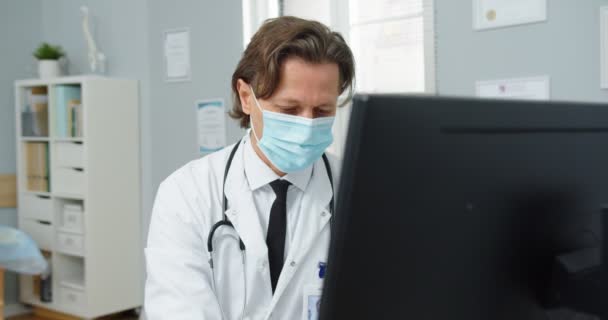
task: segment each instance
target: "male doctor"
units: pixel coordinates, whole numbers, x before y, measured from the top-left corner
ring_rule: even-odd
[[[147,246],[145,250],[148,275],[145,292],[145,309],[148,320],[255,319],[307,319],[315,317],[325,271],[330,234],[331,205],[338,172],[337,163],[323,154],[333,139],[331,130],[338,103],[338,96],[347,90],[351,94],[354,75],[353,55],[341,36],[320,23],[292,17],[282,17],[267,21],[252,38],[232,77],[234,104],[231,116],[239,120],[242,128],[251,128],[239,142],[218,152],[189,163],[172,174],[160,185],[154,207]]]

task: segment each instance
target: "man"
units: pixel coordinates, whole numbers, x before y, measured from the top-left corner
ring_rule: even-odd
[[[319,23],[292,17],[282,17],[267,21],[253,37],[235,71],[232,80],[234,104],[231,116],[239,120],[242,127],[251,129],[237,144],[190,163],[176,171],[160,185],[154,207],[146,252],[148,274],[145,296],[145,307],[148,319],[307,319],[309,309],[316,307],[322,284],[329,243],[334,190],[333,185],[337,179],[337,163],[323,154],[332,141],[331,129],[338,104],[338,96],[347,90],[351,94],[354,75],[354,63],[352,53],[341,36]]]

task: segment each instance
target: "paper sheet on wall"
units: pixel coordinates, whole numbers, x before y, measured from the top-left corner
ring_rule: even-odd
[[[473,0],[473,16],[475,29],[484,29],[502,27],[521,24],[544,21],[547,19],[547,0]]]
[[[226,143],[226,113],[224,107],[224,103],[223,99],[213,99],[209,100],[201,100],[196,102],[197,112],[198,140],[199,150],[200,153],[210,153],[222,149]]]
[[[189,32],[187,29],[181,29],[166,31],[165,34],[164,50],[166,67],[166,80],[171,82],[180,81],[185,81],[190,80],[190,55]]]
[[[540,77],[510,79],[483,81],[476,82],[476,96],[483,98],[514,99],[523,100],[550,100],[550,88],[549,77],[545,76]]]

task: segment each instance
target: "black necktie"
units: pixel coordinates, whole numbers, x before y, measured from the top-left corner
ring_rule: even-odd
[[[268,231],[266,241],[268,249],[269,266],[271,279],[272,292],[274,293],[277,284],[284,262],[284,253],[286,233],[286,224],[287,220],[286,213],[286,207],[287,191],[290,184],[288,181],[282,180],[275,180],[276,181],[269,183],[276,195],[276,198],[272,205],[269,220]]]

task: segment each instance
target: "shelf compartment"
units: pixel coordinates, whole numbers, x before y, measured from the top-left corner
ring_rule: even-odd
[[[56,282],[56,287],[58,288],[57,301],[60,305],[68,311],[79,312],[86,309],[87,304],[86,295],[85,270],[85,262],[84,258],[61,254],[56,254],[54,275]]]
[[[51,86],[51,101],[53,113],[52,122],[52,136],[61,139],[68,138],[78,138],[82,137],[82,130],[83,116],[81,85],[63,84],[59,84]]]
[[[49,111],[48,86],[36,86],[32,87],[23,88],[22,93],[22,103],[20,111],[20,115],[21,135],[29,137],[49,137]]]
[[[77,290],[85,290],[85,262],[84,258],[75,256],[58,253],[55,257],[55,266],[54,273],[58,285],[70,287]]]

